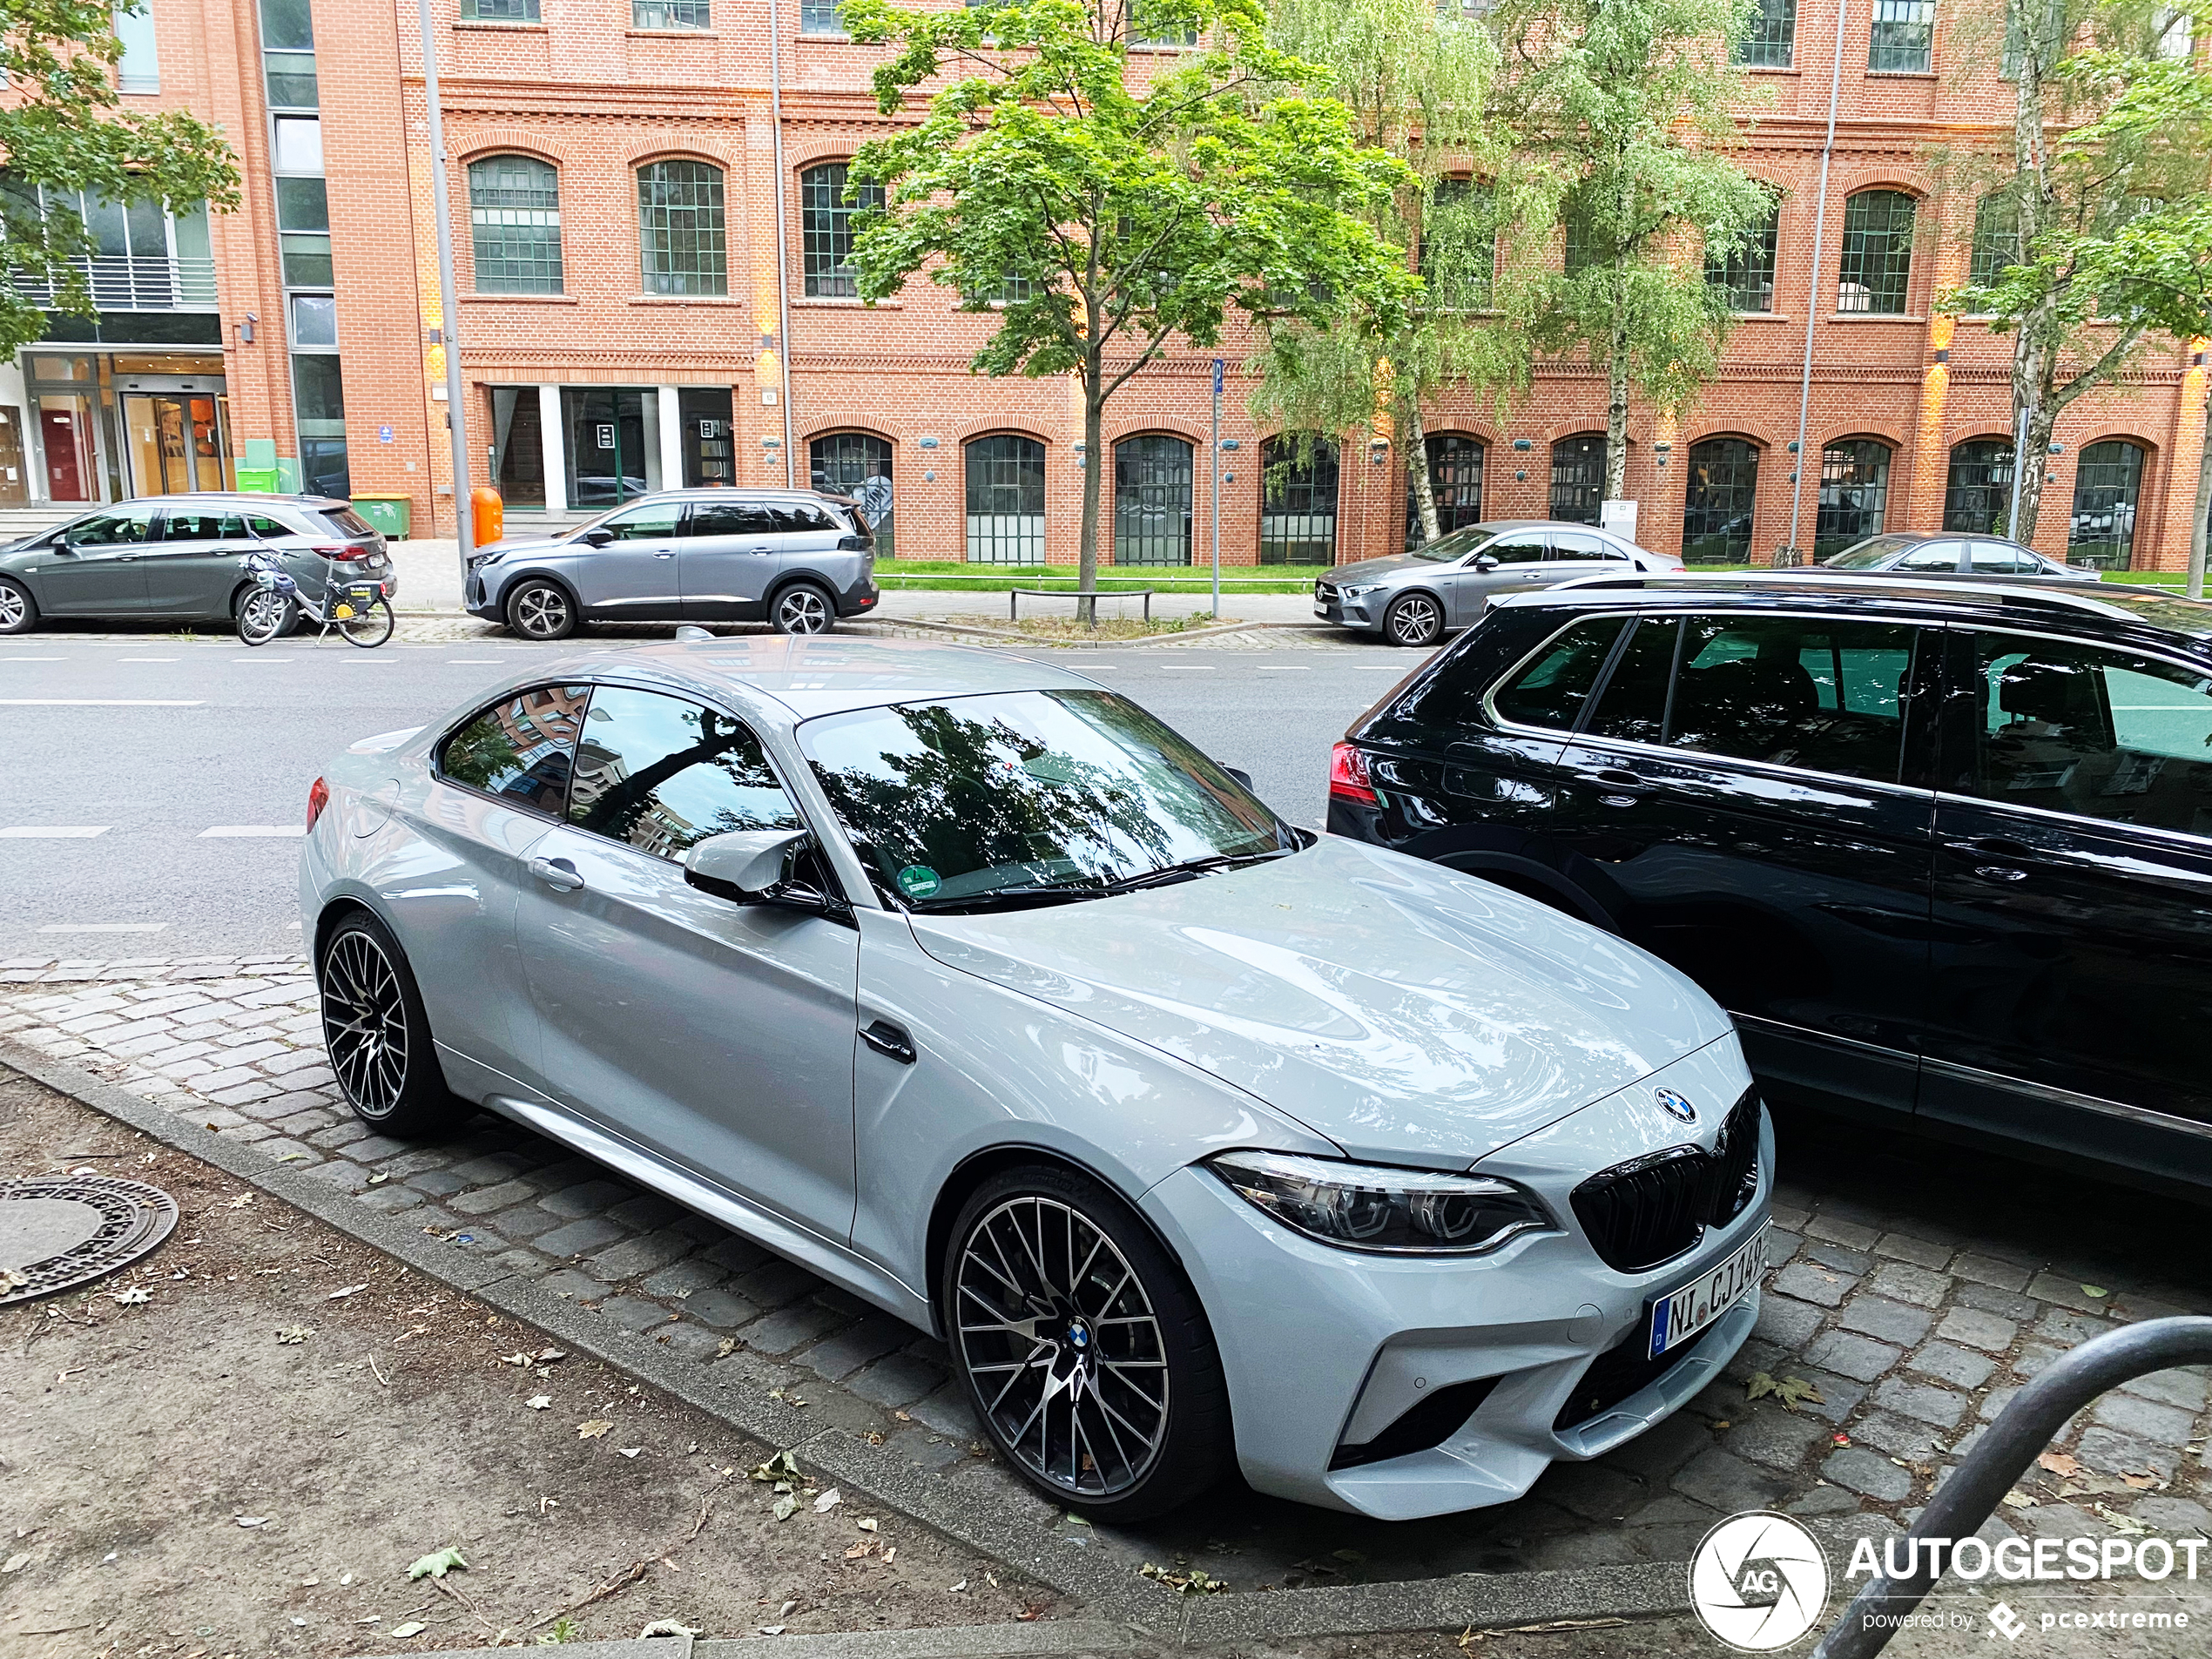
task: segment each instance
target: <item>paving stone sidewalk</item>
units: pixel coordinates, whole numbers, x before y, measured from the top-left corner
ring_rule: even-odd
[[[1775,1204],[1774,1262],[1757,1329],[1730,1375],[1659,1428],[1598,1463],[1555,1466],[1521,1502],[1433,1521],[1391,1526],[1264,1499],[1236,1486],[1184,1514],[1128,1532],[1056,1524],[1130,1561],[1175,1560],[1226,1578],[1236,1589],[1683,1559],[1722,1515],[1761,1507],[1885,1529],[1904,1523],[2021,1383],[2072,1345],[2128,1320],[2212,1309],[2202,1272],[2202,1211],[1989,1156],[1791,1125]],[[916,1463],[1051,1521],[1054,1514],[988,1455],[940,1345],[815,1278],[523,1128],[478,1115],[444,1143],[409,1144],[372,1134],[343,1107],[321,1047],[312,981],[296,956],[0,961],[0,1037],[78,1066],[449,1241],[745,1386],[803,1400],[820,1422],[878,1438]],[[2056,1442],[2072,1460],[2024,1487],[1990,1526],[2032,1535],[2207,1533],[2209,1403],[2203,1373],[2176,1370],[2139,1379],[2094,1404]],[[1814,1386],[1796,1411],[1746,1388],[1757,1372]]]

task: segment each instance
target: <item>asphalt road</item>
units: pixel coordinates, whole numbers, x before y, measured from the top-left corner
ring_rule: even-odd
[[[390,644],[375,651],[293,640],[252,651],[229,640],[148,633],[124,638],[47,631],[0,641],[0,956],[118,960],[145,955],[239,954],[294,949],[300,938],[295,878],[297,838],[308,789],[327,755],[365,735],[438,719],[521,663],[631,649],[630,642],[586,639],[550,647],[493,641]],[[1323,810],[1328,748],[1346,725],[1415,664],[1413,654],[1379,646],[1366,649],[1209,651],[1193,648],[1041,653],[1130,695],[1226,763],[1251,772],[1261,795],[1296,824],[1317,826]]]

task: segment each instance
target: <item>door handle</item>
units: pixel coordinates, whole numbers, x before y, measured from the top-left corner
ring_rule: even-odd
[[[2033,849],[2018,840],[2003,837],[1985,837],[1972,840],[1959,845],[1959,850],[1971,853],[2028,860],[2034,857]]]
[[[656,559],[663,560],[671,558],[675,556],[673,550],[656,552],[652,556]]]
[[[1595,775],[1599,781],[1608,784],[1639,788],[1642,786],[1643,781],[1639,775],[1627,770],[1616,768],[1608,768],[1599,771]]]
[[[903,1064],[909,1065],[916,1063],[918,1054],[911,1039],[903,1029],[884,1020],[878,1020],[859,1032],[862,1041],[873,1049]]]
[[[2026,880],[2028,873],[2026,870],[2013,867],[1989,865],[1974,866],[1973,873],[1980,879],[2007,883],[2014,883]]]
[[[528,867],[530,873],[550,887],[562,891],[573,891],[583,887],[585,884],[583,877],[567,859],[553,859],[534,858],[529,860]]]

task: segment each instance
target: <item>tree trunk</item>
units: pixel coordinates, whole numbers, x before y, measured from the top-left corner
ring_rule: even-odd
[[[1102,452],[1103,366],[1101,354],[1093,351],[1084,378],[1084,445],[1082,520],[1079,555],[1079,589],[1087,594],[1095,590],[1097,583],[1102,473],[1108,461]],[[1096,598],[1078,598],[1078,614],[1089,627],[1096,628]]]
[[[1605,495],[1608,499],[1625,499],[1625,477],[1628,446],[1628,422],[1629,405],[1629,355],[1626,322],[1619,312],[1617,298],[1608,365],[1608,391]]]
[[[2007,0],[2011,32],[2019,44],[2013,119],[2015,154],[2015,202],[2021,260],[2031,260],[2046,220],[2051,192],[2044,122],[2043,78],[2049,56],[2062,49],[2049,26],[2049,0]],[[2033,543],[2049,434],[2058,411],[2048,407],[2060,342],[2052,337],[2053,301],[2049,297],[2019,319],[2013,367],[2012,432],[2019,442],[2023,413],[2030,416],[2025,451],[2013,456],[2020,507],[2016,523],[2006,529],[2023,543]]]
[[[1425,428],[1418,405],[1409,404],[1404,424],[1406,437],[1406,462],[1425,544],[1439,540],[1441,534],[1426,444]]]
[[[2212,514],[2212,377],[2208,377],[2205,402],[2206,424],[2190,528],[2188,593],[2193,599],[2203,597],[2207,556],[2208,516]]]
[[[2052,397],[2040,397],[2029,410],[2024,449],[2015,459],[2015,466],[2020,469],[2020,509],[2016,535],[2018,541],[2032,545],[2035,538],[2041,490],[2047,468],[2049,442],[2058,413]]]

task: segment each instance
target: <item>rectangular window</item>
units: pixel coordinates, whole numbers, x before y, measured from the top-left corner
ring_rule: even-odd
[[[311,425],[334,424],[342,435],[344,399],[339,359],[334,355],[300,354],[293,358],[297,415],[305,431]]]
[[[1736,44],[1734,57],[1737,63],[1753,68],[1787,69],[1793,66],[1797,0],[1760,0],[1745,35]]]
[[[314,44],[310,0],[260,0],[261,43],[265,48],[273,50],[291,49],[313,51]]]
[[[280,231],[327,233],[329,229],[326,181],[319,177],[303,178],[279,178],[274,181],[278,221]]]
[[[711,0],[633,0],[633,28],[642,30],[698,31],[711,29]]]
[[[1935,0],[1873,0],[1868,64],[1869,72],[1925,73],[1932,69],[1932,43],[1935,18]]]
[[[135,0],[135,5],[117,5],[112,15],[114,30],[124,50],[118,69],[118,89],[125,93],[153,94],[161,91],[155,25],[150,0]]]
[[[1709,252],[1705,275],[1710,285],[1728,293],[1731,310],[1739,314],[1767,314],[1774,309],[1778,226],[1778,207],[1743,242],[1719,257]]]
[[[280,173],[320,175],[325,171],[320,120],[316,118],[280,116],[274,121],[273,170]]]
[[[1493,190],[1468,178],[1453,176],[1438,181],[1425,216],[1419,253],[1419,268],[1434,303],[1447,309],[1482,310],[1492,303],[1496,261],[1496,240]]]
[[[461,0],[460,17],[465,21],[536,24],[540,21],[540,0]]]
[[[273,107],[314,110],[320,106],[315,55],[312,52],[271,51],[264,53],[268,101]]]
[[[846,31],[842,15],[840,0],[800,0],[800,34],[811,36],[844,36]]]
[[[287,287],[330,286],[334,280],[329,236],[287,234],[280,236],[284,281]]]
[[[297,294],[291,296],[291,340],[294,347],[337,347],[334,296],[327,294]]]

